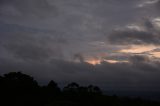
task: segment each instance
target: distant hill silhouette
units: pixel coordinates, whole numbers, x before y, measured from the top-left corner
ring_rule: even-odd
[[[110,96],[104,95],[99,87],[93,85],[85,86],[81,86],[77,83],[73,82],[69,84],[61,90],[58,86],[58,84],[52,80],[45,86],[40,86],[34,78],[28,75],[24,74],[20,72],[11,72],[0,77],[0,106],[160,106],[160,103],[151,101],[146,101],[139,98],[133,99],[127,98],[122,98],[115,96]]]

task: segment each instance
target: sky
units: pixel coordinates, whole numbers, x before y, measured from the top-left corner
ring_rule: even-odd
[[[97,85],[106,90],[126,90],[149,91],[160,91],[160,15],[160,0],[0,0],[0,74],[2,74],[13,71],[20,71],[33,76],[42,84],[46,83],[52,79],[62,85],[71,82],[76,82],[82,84],[92,84]]]

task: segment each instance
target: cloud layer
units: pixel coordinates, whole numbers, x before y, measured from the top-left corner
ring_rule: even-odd
[[[0,61],[1,73],[12,71],[22,70],[27,73],[32,74],[43,83],[50,79],[54,79],[63,84],[66,82],[75,81],[83,84],[94,83],[106,89],[145,90],[158,90],[160,86],[159,84],[160,66],[159,60],[160,54],[159,50],[160,42],[160,19],[159,8],[160,0],[133,0],[135,1],[124,0],[68,0],[0,0]]]

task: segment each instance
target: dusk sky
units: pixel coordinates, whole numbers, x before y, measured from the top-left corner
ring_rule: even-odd
[[[155,91],[160,91],[160,0],[0,0],[0,74],[15,71],[21,71],[27,74],[34,76],[40,83],[44,84],[52,79],[63,85],[70,82],[76,82],[82,84],[92,84],[97,85],[103,89],[108,90],[122,90]]]

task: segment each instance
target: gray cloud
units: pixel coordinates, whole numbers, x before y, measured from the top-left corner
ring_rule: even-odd
[[[137,29],[130,29],[126,28],[126,29],[113,31],[111,35],[108,38],[108,40],[112,43],[123,44],[121,45],[126,44],[152,44],[159,45],[160,41],[159,31],[156,30],[154,25],[153,24],[153,23],[148,20],[147,19],[144,23],[144,26],[139,26],[145,28],[145,30]],[[138,25],[137,27],[139,27]]]
[[[49,11],[52,9],[52,10],[56,9],[54,8],[48,4],[47,0],[2,0],[0,1],[1,7],[1,13],[5,14],[6,15],[14,15],[12,16],[16,15],[21,16],[21,15],[25,16],[30,15],[36,16],[36,15],[40,17],[46,17],[46,15],[48,15],[54,12]]]
[[[16,30],[12,30],[16,32],[14,34],[10,32],[4,33],[6,32],[0,33],[4,35],[5,36],[0,36],[1,40],[0,41],[0,47],[2,51],[5,51],[10,54],[16,58],[24,60],[34,60],[38,61],[41,60],[43,61],[52,58],[62,58],[63,56],[61,49],[61,45],[64,45],[65,43],[65,42],[61,37],[61,39],[56,37],[52,37],[50,33],[46,33],[44,34],[43,30],[39,32],[30,30],[31,29],[27,30],[25,28],[25,32],[22,27],[22,31],[17,32]],[[4,57],[3,56],[1,51],[1,55],[0,57]],[[16,27],[17,26],[13,27],[16,28]]]
[[[149,58],[147,56],[143,56],[135,55],[136,56],[131,56],[130,59],[131,62],[134,63],[145,62],[149,62]]]
[[[79,53],[74,55],[74,60],[77,60],[78,58],[78,62],[79,60],[82,64],[84,61],[84,57]]]
[[[110,42],[120,44],[158,44],[160,43],[160,39],[158,35],[156,34],[154,34],[150,32],[141,31],[137,31],[133,30],[134,31],[130,30],[125,30],[127,31],[116,31],[114,32],[108,37]]]

